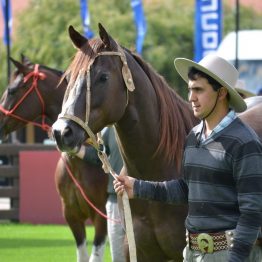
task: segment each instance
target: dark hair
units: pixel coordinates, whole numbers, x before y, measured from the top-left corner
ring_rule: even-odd
[[[223,86],[217,81],[210,76],[203,72],[199,70],[194,67],[190,67],[189,70],[188,74],[188,78],[191,80],[195,80],[199,77],[201,77],[206,78],[209,84],[213,87],[214,91],[216,91]]]

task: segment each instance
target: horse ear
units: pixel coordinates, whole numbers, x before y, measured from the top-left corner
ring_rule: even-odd
[[[88,42],[88,39],[86,38],[77,31],[76,31],[72,25],[70,25],[68,29],[69,35],[75,47],[79,49],[85,44]]]
[[[100,37],[106,48],[113,50],[117,48],[118,45],[117,44],[113,39],[107,32],[104,27],[103,27],[101,23],[98,24],[99,29],[99,33]]]
[[[23,65],[28,65],[26,66],[32,65],[33,65],[33,64],[28,57],[27,57],[23,54],[21,54],[21,61]]]
[[[24,74],[27,74],[28,70],[29,70],[27,66],[17,61],[10,57],[9,58],[18,70],[20,72]]]

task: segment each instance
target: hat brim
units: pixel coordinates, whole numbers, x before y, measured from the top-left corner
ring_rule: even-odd
[[[232,87],[226,82],[211,71],[197,63],[191,60],[184,58],[177,58],[174,60],[174,64],[177,71],[186,83],[188,83],[189,79],[188,78],[188,73],[190,68],[193,67],[197,69],[202,72],[203,72],[211,77],[221,84],[221,86],[227,88],[229,95],[229,103],[233,109],[237,112],[241,112],[245,111],[247,107],[245,102],[235,89]]]
[[[238,93],[243,94],[244,98],[256,96],[257,95],[247,90],[241,88],[235,87],[235,88]]]

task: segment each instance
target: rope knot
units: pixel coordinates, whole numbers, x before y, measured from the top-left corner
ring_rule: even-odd
[[[28,81],[32,76],[34,80],[41,79],[39,80],[44,80],[46,78],[46,74],[42,72],[39,72],[39,64],[35,64],[34,71],[31,72],[27,74],[24,78],[24,83]]]

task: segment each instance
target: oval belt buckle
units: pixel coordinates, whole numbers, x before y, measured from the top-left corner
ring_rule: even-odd
[[[210,235],[205,233],[200,233],[202,234],[199,234],[197,238],[197,242],[198,246],[202,253],[213,253],[214,248],[214,244],[213,239]]]

